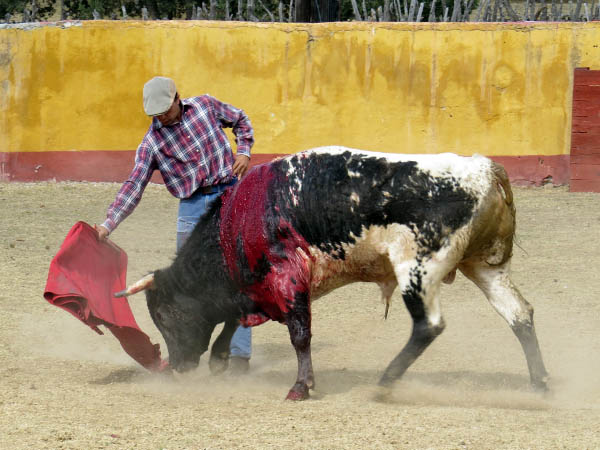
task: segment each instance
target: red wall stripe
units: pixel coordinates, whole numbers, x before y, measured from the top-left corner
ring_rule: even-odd
[[[133,166],[135,150],[125,151],[66,151],[44,152],[0,152],[0,181],[28,182],[53,180],[65,181],[120,182],[126,180]],[[512,182],[517,185],[540,185],[546,183],[567,184],[569,180],[569,155],[543,156],[500,156],[491,158],[504,165]],[[282,155],[283,154],[256,154],[252,156],[251,164],[256,165]],[[160,175],[157,171],[152,178],[152,182],[163,183]]]

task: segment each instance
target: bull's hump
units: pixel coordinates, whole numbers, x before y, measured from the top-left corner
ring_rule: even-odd
[[[352,156],[360,158],[373,158],[386,161],[390,163],[414,163],[416,168],[426,172],[433,177],[445,177],[452,176],[458,179],[465,180],[469,183],[473,182],[473,175],[480,173],[482,166],[490,166],[491,162],[488,158],[477,154],[468,157],[450,153],[428,154],[414,154],[377,152],[340,146],[324,146],[305,151],[299,154],[307,157],[312,154],[336,156],[346,153]]]
[[[420,235],[422,245],[434,250],[439,249],[444,236],[470,221],[480,187],[473,185],[486,184],[487,180],[477,180],[472,174],[477,172],[476,167],[484,161],[451,154],[435,155],[396,155],[369,152],[341,147],[323,147],[296,154],[283,160],[274,168],[285,176],[275,176],[271,191],[278,211],[287,217],[291,225],[309,244],[317,247],[321,251],[341,259],[345,258],[344,244],[353,244],[364,228],[397,224],[404,225]]]

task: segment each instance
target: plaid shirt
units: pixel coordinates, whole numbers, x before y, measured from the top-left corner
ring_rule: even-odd
[[[208,95],[182,99],[183,111],[181,121],[169,126],[164,126],[155,118],[137,150],[134,167],[131,173],[117,194],[115,201],[109,207],[106,220],[102,225],[111,232],[135,209],[154,170],[159,169],[167,188],[172,195],[181,199],[191,196],[198,187],[215,185],[231,181],[233,177],[232,167],[234,160],[232,150],[223,127],[231,127],[236,137],[237,153],[250,157],[250,150],[254,142],[252,126],[245,112]]]

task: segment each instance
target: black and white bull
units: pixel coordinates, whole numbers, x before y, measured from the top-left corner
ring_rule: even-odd
[[[441,281],[451,283],[458,269],[482,290],[494,308],[508,323],[524,348],[533,387],[545,390],[547,377],[534,328],[533,309],[511,282],[509,272],[515,228],[515,212],[511,188],[503,167],[482,156],[381,154],[338,147],[323,147],[288,156],[253,168],[239,183],[225,192],[212,206],[212,211],[201,221],[170,267],[155,271],[120,294],[129,295],[146,288],[148,311],[167,343],[171,367],[180,372],[197,366],[217,324],[226,323],[212,348],[209,364],[213,372],[225,371],[230,338],[239,323],[250,327],[271,319],[286,324],[298,359],[298,378],[286,398],[297,400],[307,398],[314,382],[311,354],[311,301],[341,286],[358,281],[378,283],[387,309],[397,286],[414,323],[408,343],[386,369],[379,383],[387,387],[397,380],[444,329],[439,294]]]

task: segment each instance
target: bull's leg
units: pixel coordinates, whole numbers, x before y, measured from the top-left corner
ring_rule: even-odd
[[[540,390],[547,390],[547,384],[548,374],[544,365],[533,321],[533,307],[526,301],[512,282],[509,275],[510,261],[500,266],[491,266],[482,261],[477,263],[465,264],[460,265],[460,270],[482,290],[494,308],[508,323],[520,342],[525,354],[529,370],[531,383],[534,388]]]
[[[394,358],[385,371],[378,385],[389,387],[396,380],[401,377],[410,366],[424,351],[435,338],[443,331],[445,325],[441,315],[438,295],[442,274],[435,275],[431,270],[427,275],[427,268],[419,264],[403,270],[400,265],[394,267],[398,281],[402,289],[403,300],[413,320],[413,329],[408,342],[399,354]]]
[[[290,335],[290,338],[296,352],[298,361],[298,373],[296,382],[289,392],[286,398],[288,400],[303,400],[309,397],[309,389],[314,389],[314,377],[312,365],[310,345],[311,341],[311,324],[310,301],[307,293],[297,293],[293,308],[286,314],[286,321]]]
[[[233,320],[225,323],[221,332],[213,344],[209,361],[209,368],[212,374],[216,375],[222,373],[227,369],[229,357],[231,339],[239,324],[239,320]]]

